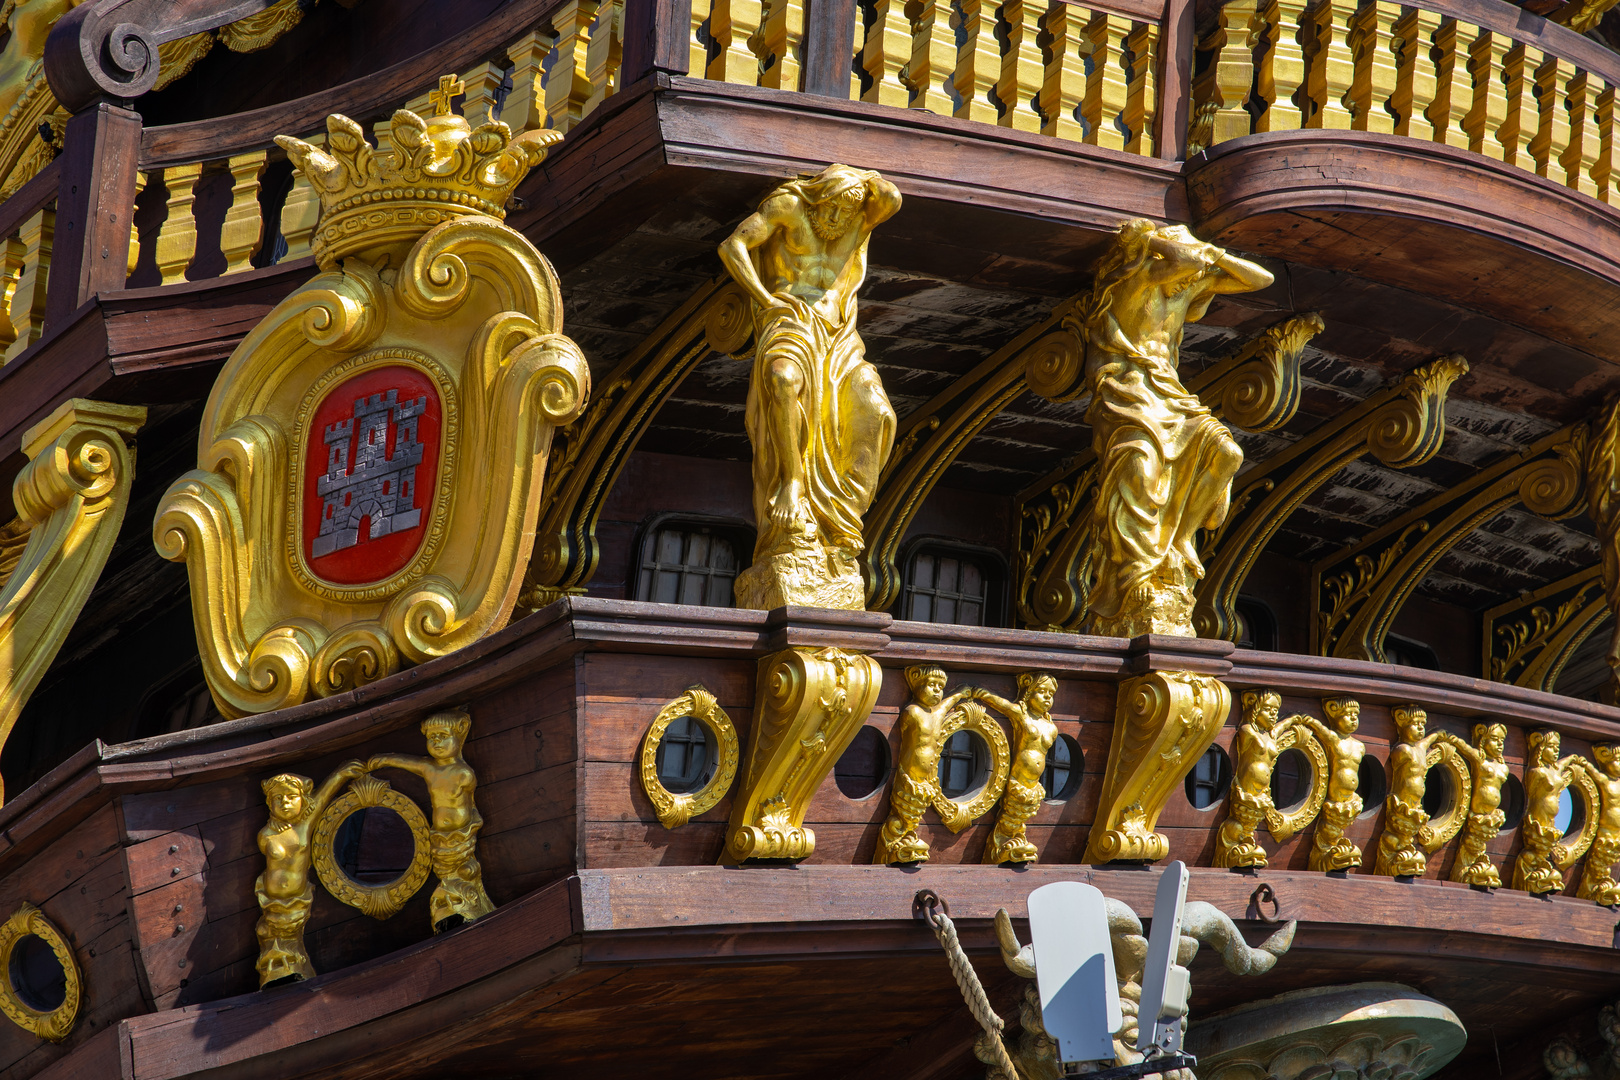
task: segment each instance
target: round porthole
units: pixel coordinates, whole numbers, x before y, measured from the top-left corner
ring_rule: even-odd
[[[1456,794],[1450,770],[1443,765],[1436,765],[1428,769],[1425,778],[1425,789],[1421,806],[1430,819],[1443,817],[1449,814],[1455,806]]]
[[[1380,811],[1387,794],[1387,785],[1386,774],[1383,764],[1371,755],[1363,756],[1358,771],[1358,780],[1357,793],[1362,800],[1364,806],[1358,818],[1367,818]]]
[[[1230,759],[1225,750],[1217,746],[1211,746],[1197,761],[1185,780],[1184,789],[1188,802],[1196,809],[1203,811],[1211,810],[1224,799],[1232,779],[1232,768]]]
[[[1522,821],[1526,806],[1525,794],[1522,782],[1517,775],[1510,774],[1502,785],[1500,807],[1504,815],[1504,820],[1500,831],[1504,832],[1517,828]]]
[[[740,759],[740,745],[735,726],[712,694],[700,685],[694,685],[664,706],[651,723],[642,743],[638,772],[641,784],[662,826],[672,830],[713,808],[725,795],[734,780]]]
[[[718,741],[708,726],[691,716],[680,716],[671,721],[658,744],[655,753],[655,765],[660,783],[672,794],[689,794],[704,788],[713,777],[718,765]]]
[[[888,778],[890,757],[888,741],[881,731],[870,725],[865,725],[857,733],[834,766],[835,783],[841,793],[853,800],[866,799],[882,789]]]
[[[1069,735],[1059,733],[1048,753],[1046,765],[1042,778],[1042,784],[1047,794],[1047,801],[1054,802],[1068,801],[1077,792],[1083,771],[1083,754],[1077,741]]]
[[[1278,812],[1286,814],[1302,807],[1311,795],[1314,781],[1314,772],[1310,761],[1305,752],[1297,747],[1290,747],[1280,754],[1273,768],[1270,788],[1274,807]]]
[[[427,819],[415,803],[378,777],[368,776],[355,780],[347,790],[329,805],[318,820],[311,841],[313,863],[323,886],[335,898],[379,920],[395,915],[424,884],[432,867]]]
[[[1585,824],[1585,810],[1584,801],[1576,798],[1569,787],[1560,794],[1554,824],[1561,837],[1567,837],[1580,833]]]
[[[971,799],[973,794],[983,789],[990,773],[992,760],[989,746],[978,732],[964,729],[952,734],[942,746],[938,767],[940,790],[950,800]]]
[[[7,976],[0,983],[0,1007],[13,1022],[40,1038],[59,1043],[72,1031],[81,1005],[82,979],[70,945],[57,928],[32,904],[23,904],[0,928],[0,960]]]

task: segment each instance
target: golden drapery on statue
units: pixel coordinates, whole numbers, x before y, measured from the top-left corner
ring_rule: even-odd
[[[753,449],[753,497],[758,536],[753,565],[735,580],[736,599],[741,608],[769,609],[788,604],[863,609],[865,592],[856,557],[864,548],[862,521],[893,443],[896,418],[856,328],[856,294],[865,277],[867,245],[872,229],[900,209],[900,192],[876,173],[835,164],[819,173],[780,184],[719,248],[727,269],[754,301],[754,360],[745,421]]]
[[[1200,320],[1216,294],[1260,290],[1274,280],[1266,269],[1198,240],[1184,227],[1157,228],[1144,218],[1122,224],[1114,245],[1100,260],[1092,293],[1082,310],[1086,386],[1093,396],[1087,415],[1099,464],[1099,493],[1093,508],[1093,584],[1089,599],[1092,633],[1128,637],[1146,633],[1192,635],[1193,585],[1204,573],[1196,548],[1196,530],[1217,528],[1226,518],[1232,481],[1243,461],[1242,452],[1223,424],[1180,381],[1176,371],[1184,323]]]

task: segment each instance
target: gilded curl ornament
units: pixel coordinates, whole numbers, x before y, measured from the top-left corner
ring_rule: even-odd
[[[1193,636],[1193,588],[1204,573],[1197,548],[1197,531],[1219,529],[1229,509],[1232,481],[1244,461],[1240,447],[1207,406],[1183,386],[1177,372],[1184,325],[1202,318],[1216,294],[1251,291],[1269,286],[1274,277],[1262,267],[1198,240],[1185,227],[1157,227],[1147,219],[1132,219],[1121,225],[1113,245],[1099,262],[1091,296],[1079,306],[1067,329],[1084,342],[1083,372],[1074,353],[1056,350],[1051,363],[1031,364],[1027,377],[1031,390],[1056,401],[1092,394],[1087,420],[1092,429],[1098,491],[1090,512],[1090,631],[1125,638],[1147,633]]]
[[[203,668],[217,705],[227,718],[269,711],[347,690],[465,646],[505,624],[516,602],[531,549],[552,432],[579,414],[589,392],[589,370],[577,346],[561,332],[561,304],[554,270],[523,236],[501,223],[510,193],[560,135],[536,130],[515,136],[498,121],[474,128],[448,110],[460,82],[447,76],[433,96],[437,115],[393,114],[389,150],[373,150],[359,125],[343,116],[329,116],[326,151],[283,136],[280,141],[321,198],[322,216],[312,244],[321,273],[278,305],[236,350],[214,384],[199,432],[199,467],[172,484],[157,513],[153,542],[167,559],[187,562]]]
[[[753,451],[753,504],[758,533],[753,564],[734,581],[738,607],[767,610],[790,604],[860,610],[866,605],[858,557],[865,548],[862,523],[894,441],[896,418],[875,368],[865,359],[864,344],[856,328],[857,292],[865,278],[868,241],[873,229],[900,209],[899,190],[876,173],[835,164],[818,173],[779,184],[718,248],[723,264],[752,300],[754,332],[746,424]]]

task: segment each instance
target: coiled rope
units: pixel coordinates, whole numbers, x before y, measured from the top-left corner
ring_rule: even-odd
[[[1019,1080],[1020,1076],[1002,1040],[1004,1022],[991,1005],[968,956],[960,945],[957,931],[948,913],[948,905],[931,889],[922,889],[915,895],[914,908],[929,924],[946,955],[953,976],[971,1013],[983,1029],[997,1059],[996,1066],[1010,1080]]]

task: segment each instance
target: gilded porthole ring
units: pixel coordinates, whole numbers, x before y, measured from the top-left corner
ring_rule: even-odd
[[[424,884],[431,870],[431,854],[428,824],[424,815],[414,802],[379,778],[369,776],[356,781],[338,798],[332,802],[318,820],[312,841],[313,862],[323,886],[335,898],[378,920],[386,919],[397,913]],[[369,807],[391,809],[404,820],[412,836],[414,849],[410,864],[402,875],[392,882],[369,885],[352,880],[337,863],[334,840],[342,824],[351,814]]]
[[[652,804],[660,822],[666,829],[674,829],[713,808],[727,793],[735,777],[740,759],[740,744],[735,726],[710,692],[700,685],[694,685],[661,709],[648,729],[642,745],[639,773],[643,789]],[[705,726],[714,737],[718,749],[716,769],[708,782],[695,793],[671,793],[660,780],[657,762],[658,749],[667,730],[674,721],[688,716]]]
[[[40,910],[31,904],[23,903],[0,928],[0,991],[0,1007],[14,1023],[38,1037],[53,1042],[60,1042],[69,1035],[77,1019],[82,1000],[82,977],[70,945],[61,933]],[[28,936],[36,936],[45,942],[60,965],[64,976],[64,996],[60,1004],[48,1011],[35,1008],[25,1001],[11,977],[13,954],[18,945]]]
[[[1002,794],[1010,771],[1010,754],[1007,740],[1000,723],[988,715],[981,703],[974,701],[963,701],[953,708],[942,723],[939,741],[941,747],[958,731],[967,730],[978,734],[988,746],[991,760],[989,773],[983,786],[969,799],[951,800],[941,792],[936,794],[933,804],[942,820],[953,833],[959,833],[988,812]]]
[[[1276,842],[1282,842],[1301,832],[1317,817],[1325,800],[1328,786],[1329,764],[1325,750],[1308,728],[1297,722],[1303,718],[1295,716],[1289,719],[1294,722],[1277,741],[1280,753],[1295,747],[1305,754],[1311,769],[1311,782],[1305,798],[1298,806],[1288,811],[1273,808],[1266,813],[1267,826]]]

